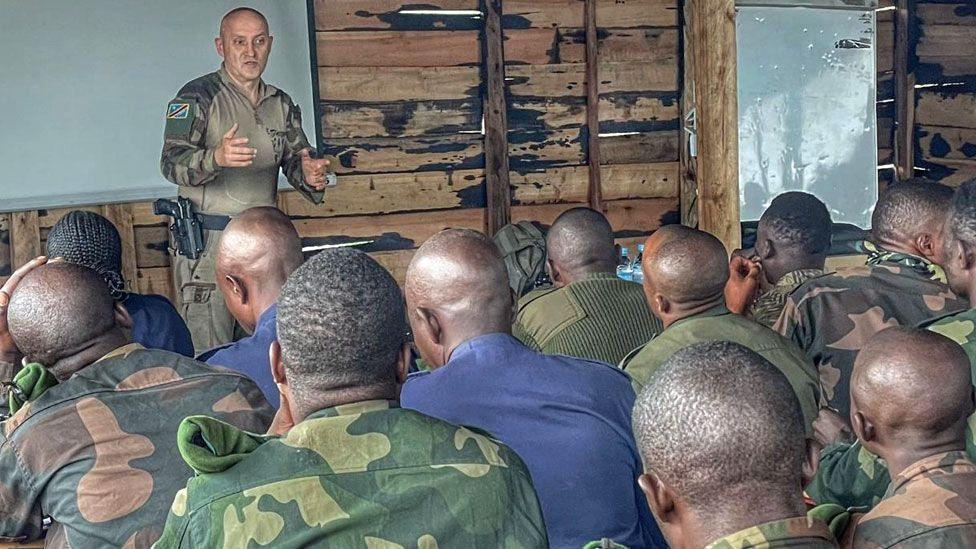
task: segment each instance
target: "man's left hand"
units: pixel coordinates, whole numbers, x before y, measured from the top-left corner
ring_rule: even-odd
[[[311,157],[310,149],[303,149],[300,153],[303,174],[306,184],[318,191],[324,190],[327,185],[326,174],[327,169],[331,162],[326,159],[316,159]]]
[[[725,289],[726,304],[730,311],[739,314],[745,313],[758,296],[760,285],[761,264],[756,261],[751,260],[741,255],[733,255],[730,261],[730,276]]]

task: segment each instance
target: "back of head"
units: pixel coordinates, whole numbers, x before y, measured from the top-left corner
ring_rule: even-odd
[[[282,289],[278,304],[277,333],[289,386],[301,404],[314,402],[324,392],[372,388],[392,388],[396,382],[395,364],[407,334],[402,295],[394,279],[385,269],[369,256],[356,250],[346,248],[324,250],[296,270]]]
[[[658,370],[638,397],[633,414],[633,426],[638,447],[647,469],[652,471],[702,517],[713,511],[710,521],[721,523],[723,512],[754,500],[799,502],[805,453],[804,431],[799,403],[787,379],[777,368],[751,350],[733,343],[716,341],[697,344],[677,352]]]
[[[107,284],[114,299],[119,300],[125,297],[125,284],[121,274],[121,240],[118,230],[108,219],[94,212],[76,210],[67,213],[51,228],[46,245],[48,258],[62,258],[68,262],[82,265],[94,270]]]
[[[222,271],[238,276],[248,276],[259,284],[276,289],[280,288],[291,273],[300,266],[303,260],[301,240],[293,224],[288,216],[275,207],[255,207],[244,211],[230,222],[222,233],[217,254],[217,261]]]
[[[703,302],[722,295],[729,276],[728,257],[725,249],[721,242],[711,234],[698,230],[686,229],[673,229],[662,236],[662,242],[650,250],[646,248],[644,262],[647,283],[653,287],[655,292],[660,293],[676,303],[690,303]]]
[[[851,384],[852,411],[864,413],[878,427],[886,429],[903,450],[915,443],[925,445],[944,434],[962,443],[967,419],[973,408],[970,362],[962,347],[941,334],[916,328],[892,327],[877,333],[862,349],[856,359]]]
[[[612,228],[604,215],[596,210],[584,207],[578,207],[566,211],[557,218],[549,229],[546,239],[547,255],[559,269],[583,274],[589,272],[609,272],[614,270],[616,254]]]
[[[18,347],[29,360],[51,365],[62,358],[80,352],[82,345],[107,332],[116,325],[113,300],[103,280],[90,268],[76,264],[59,262],[44,265],[29,273],[20,283],[11,297],[7,314],[10,333]]]
[[[976,178],[965,183],[958,188],[953,197],[945,225],[948,244],[954,241],[960,242],[968,252],[976,252]]]
[[[781,248],[803,255],[817,255],[826,254],[831,244],[831,231],[832,221],[826,205],[812,194],[794,191],[781,194],[776,197],[762,215],[759,222],[759,230],[764,237],[772,240]]]
[[[891,185],[881,196],[872,215],[872,238],[879,243],[910,243],[923,233],[938,233],[942,228],[954,191],[946,186],[933,182],[919,178]]]

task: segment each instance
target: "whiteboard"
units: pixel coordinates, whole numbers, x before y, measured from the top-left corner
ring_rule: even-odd
[[[800,190],[814,194],[826,203],[834,222],[845,222],[868,228],[878,191],[875,46],[875,11],[869,7],[827,7],[737,6],[737,27],[739,163],[741,220],[757,220],[774,197],[785,191]]]
[[[6,112],[0,118],[0,211],[144,200],[175,196],[178,188],[162,177],[159,165],[167,103],[187,81],[219,69],[221,60],[213,44],[222,15],[244,3],[227,0],[0,0],[0,102]],[[274,40],[264,81],[287,92],[302,110],[304,130],[314,146],[316,139],[307,0],[249,0],[246,5],[260,11],[268,18]]]

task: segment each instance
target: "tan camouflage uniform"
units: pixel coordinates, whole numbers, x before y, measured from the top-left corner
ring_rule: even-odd
[[[181,461],[175,442],[178,426],[186,415],[210,413],[246,429],[265,430],[273,413],[252,381],[227,369],[210,367],[174,353],[145,349],[135,343],[116,350],[30,402],[0,426],[0,539],[35,539],[41,535],[42,517],[49,516],[54,521],[46,541],[49,546],[98,547],[149,547],[161,534],[167,508],[193,471]]]
[[[853,535],[853,548],[927,548],[940,547],[953,548],[976,547],[976,466],[961,450],[931,456],[915,463],[894,478],[883,500],[856,524]]]
[[[239,547],[364,547],[370,549],[475,547],[540,548],[548,546],[541,511],[526,466],[511,449],[488,437],[382,400],[375,400],[329,408],[313,413],[282,438],[246,434],[209,418],[188,418],[182,427],[179,442],[182,455],[198,474],[176,495],[164,533],[156,548]]]
[[[808,517],[796,517],[768,523],[743,530],[724,537],[709,544],[705,549],[773,549],[787,547],[825,548],[836,548],[837,544],[826,524],[816,519]]]
[[[747,317],[771,329],[780,316],[785,306],[788,296],[798,287],[808,280],[823,275],[825,271],[818,269],[801,269],[788,273],[780,278],[770,290],[759,297],[749,308],[747,312]]]

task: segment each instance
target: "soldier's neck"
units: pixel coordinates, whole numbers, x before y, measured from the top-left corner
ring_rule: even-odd
[[[963,438],[956,436],[950,436],[952,440],[947,441],[936,438],[914,445],[907,445],[884,452],[882,456],[887,464],[891,477],[895,477],[917,462],[932,456],[953,451],[965,451],[965,443]]]
[[[260,79],[252,80],[240,80],[236,78],[228,72],[228,76],[234,85],[236,87],[251,101],[252,106],[256,106],[258,102],[258,94],[260,82]]]
[[[725,300],[724,295],[720,294],[699,302],[673,304],[672,310],[668,313],[662,313],[659,315],[665,328],[684,319],[692,317],[705,312],[718,306],[725,305]]]
[[[82,344],[70,351],[68,355],[47,366],[48,370],[57,378],[59,382],[63,382],[79,371],[93,364],[110,352],[131,342],[129,338],[119,330],[114,329]]]

